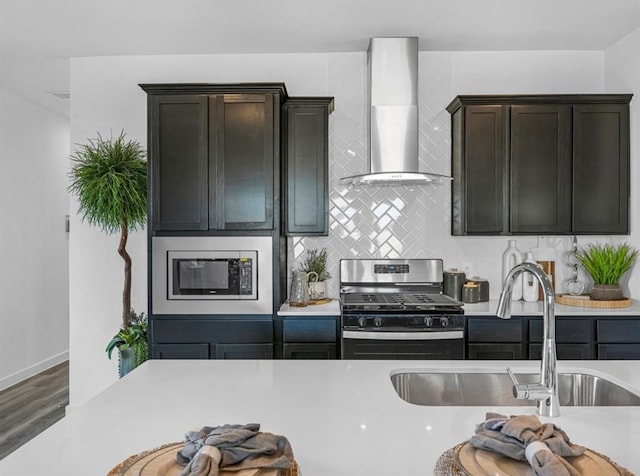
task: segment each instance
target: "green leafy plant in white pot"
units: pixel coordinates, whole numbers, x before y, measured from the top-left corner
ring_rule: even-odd
[[[617,300],[625,298],[620,286],[620,281],[624,274],[631,269],[638,255],[638,251],[627,243],[620,244],[591,244],[576,251],[576,258],[595,282],[590,295],[593,300]]]
[[[309,297],[313,300],[317,300],[326,298],[326,280],[330,278],[331,276],[327,268],[327,251],[325,247],[321,249],[308,249],[302,263],[302,269],[306,272],[309,279]]]
[[[118,137],[103,138],[100,134],[77,148],[71,156],[72,167],[69,174],[71,181],[68,190],[78,198],[80,218],[91,225],[100,227],[107,234],[120,233],[118,252],[124,262],[124,286],[122,296],[122,313],[120,329],[108,345],[106,350],[109,358],[114,347],[119,349],[120,377],[146,359],[147,353],[147,335],[146,318],[142,315],[137,315],[131,307],[131,276],[132,260],[126,249],[129,232],[143,228],[147,215],[147,174],[146,153],[137,141],[128,140],[122,131]]]

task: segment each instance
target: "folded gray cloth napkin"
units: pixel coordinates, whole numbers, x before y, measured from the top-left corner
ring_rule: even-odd
[[[245,425],[223,425],[215,427],[204,427],[199,431],[188,432],[185,436],[185,445],[177,454],[177,461],[185,467],[179,475],[183,476],[215,476],[219,474],[219,468],[235,470],[258,468],[291,468],[294,463],[294,459],[291,447],[287,439],[283,436],[260,432],[260,424],[249,424]]]
[[[477,425],[475,435],[468,441],[473,447],[488,450],[521,461],[528,461],[537,476],[581,476],[564,458],[582,455],[586,451],[584,447],[572,444],[564,431],[550,423],[543,423],[534,415],[521,415],[509,417],[495,413],[487,413],[485,421]]]

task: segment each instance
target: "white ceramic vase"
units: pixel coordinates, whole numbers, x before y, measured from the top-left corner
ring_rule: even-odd
[[[523,274],[523,300],[527,302],[534,302],[538,301],[538,285],[537,278],[529,272]],[[525,262],[532,263],[537,265],[536,261],[534,260],[532,252],[527,252],[526,255]]]
[[[509,240],[507,248],[503,254],[502,269],[503,272],[502,277],[503,285],[510,270],[518,264],[522,263],[523,258],[521,253],[517,247],[515,240]],[[512,290],[512,300],[516,301],[522,299],[523,283],[522,274],[515,279]]]

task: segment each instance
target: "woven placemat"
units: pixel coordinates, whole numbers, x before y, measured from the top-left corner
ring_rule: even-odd
[[[177,442],[163,445],[157,448],[133,455],[127,458],[110,470],[107,476],[178,476],[184,467],[177,463],[176,454],[184,445],[184,442]],[[299,465],[294,460],[294,466],[288,469],[266,468],[234,470],[227,468],[222,468],[219,473],[220,476],[300,476]]]
[[[517,461],[489,451],[475,448],[465,441],[448,450],[440,456],[434,469],[434,476],[473,476],[497,474],[504,476],[535,476],[532,468],[528,463]],[[635,476],[634,474],[612,461],[607,457],[587,448],[583,455],[575,457],[566,457],[566,461],[581,474],[587,475],[598,474],[605,476]]]

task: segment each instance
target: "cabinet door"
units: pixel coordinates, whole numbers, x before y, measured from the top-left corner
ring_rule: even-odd
[[[149,148],[150,166],[152,226],[154,230],[208,230],[208,206],[207,202],[208,188],[207,175],[208,161],[207,138],[207,97],[200,95],[149,96],[150,124],[150,143]]]
[[[328,153],[327,149],[328,135],[328,102],[319,105],[307,104],[299,100],[292,104],[285,104],[286,118],[286,231],[287,235],[328,235]]]
[[[285,343],[283,346],[283,357],[286,359],[337,359],[337,344],[319,343]]]
[[[502,234],[505,230],[505,175],[505,115],[503,106],[467,106],[465,112],[464,151],[463,173],[464,196],[460,205],[464,212],[465,234]]]
[[[596,105],[574,105],[573,198],[573,232],[578,233],[612,233],[629,234],[628,215],[629,187],[629,107],[625,104],[598,104]]]
[[[557,343],[556,348],[557,360],[590,360],[594,358],[595,353],[593,344],[569,344]],[[529,344],[529,359],[534,360],[540,360],[542,356],[542,344]]]
[[[215,359],[273,359],[273,344],[215,344]]]
[[[640,360],[640,344],[598,344],[598,360]]]
[[[209,220],[211,229],[228,230],[260,230],[273,229],[274,221],[274,96],[255,94],[226,94],[211,97],[209,107],[209,119],[211,126],[209,137],[210,161],[210,199]]]
[[[519,360],[524,358],[524,354],[521,344],[492,344],[467,344],[467,359],[474,360]]]
[[[571,225],[571,107],[566,105],[511,105],[510,154],[510,233],[569,233]]]

